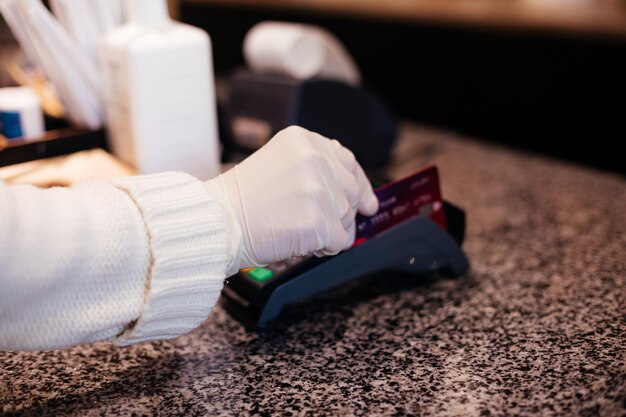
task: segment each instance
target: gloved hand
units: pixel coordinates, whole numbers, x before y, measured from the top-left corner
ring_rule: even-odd
[[[219,201],[231,217],[230,231],[232,259],[228,274],[235,273],[239,268],[264,265],[277,261],[313,253],[319,256],[334,254],[353,245],[355,234],[355,218],[357,211],[365,215],[373,215],[378,209],[378,202],[362,169],[351,152],[338,142],[296,126],[291,126],[279,132],[264,146],[238,165],[206,183],[209,190]]]

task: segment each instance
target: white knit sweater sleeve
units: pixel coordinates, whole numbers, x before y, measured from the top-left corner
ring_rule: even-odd
[[[226,217],[222,208],[199,180],[182,173],[166,173],[154,175],[120,178],[107,182],[90,182],[70,188],[41,189],[26,185],[8,186],[0,183],[0,350],[45,350],[104,340],[123,345],[150,340],[172,338],[192,330],[205,319],[218,298],[228,266],[230,253]]]

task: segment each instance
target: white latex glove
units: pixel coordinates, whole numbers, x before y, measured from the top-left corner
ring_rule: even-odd
[[[318,256],[334,254],[351,246],[355,238],[355,218],[357,211],[365,215],[373,215],[378,209],[378,201],[366,176],[352,153],[338,142],[296,126],[291,126],[279,132],[263,147],[235,167],[205,184],[230,215],[231,259],[229,274],[235,273],[239,268],[264,265],[296,256],[301,256],[313,253]]]

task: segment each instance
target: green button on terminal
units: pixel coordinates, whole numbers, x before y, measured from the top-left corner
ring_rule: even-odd
[[[248,272],[248,275],[255,280],[259,282],[263,282],[268,279],[273,275],[272,271],[266,268],[259,267],[253,269]]]

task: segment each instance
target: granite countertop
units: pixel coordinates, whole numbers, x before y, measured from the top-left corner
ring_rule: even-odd
[[[472,264],[471,271],[461,278],[410,278],[387,274],[335,291],[284,312],[280,319],[262,332],[248,332],[219,306],[199,329],[174,341],[146,343],[120,349],[101,342],[68,350],[37,353],[0,353],[0,409],[4,415],[115,415],[119,414],[353,416],[365,415],[474,416],[625,416],[626,404],[626,179],[618,175],[513,150],[445,132],[404,124],[390,175],[399,178],[433,162],[439,166],[444,197],[468,211],[468,227],[464,248]]]

